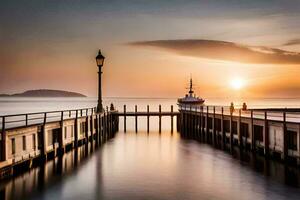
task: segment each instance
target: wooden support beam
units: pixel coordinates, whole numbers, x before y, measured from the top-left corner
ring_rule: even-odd
[[[125,104],[123,109],[124,111],[124,131],[126,134],[126,105]]]

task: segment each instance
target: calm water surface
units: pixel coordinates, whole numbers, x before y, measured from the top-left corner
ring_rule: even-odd
[[[178,133],[163,132],[160,136],[157,132],[145,133],[141,132],[137,134],[119,132],[116,137],[91,153],[91,147],[82,147],[78,150],[69,152],[62,157],[48,162],[44,166],[40,166],[13,179],[1,184],[1,192],[6,194],[7,199],[51,199],[163,199],[222,199],[226,200],[233,199],[300,199],[299,170],[271,161],[268,162],[261,158],[248,156],[242,157],[237,153],[235,157],[228,153],[215,149],[208,145],[189,140],[181,139]]]
[[[146,123],[146,118],[139,119],[139,134],[133,133],[134,127],[133,118],[128,118],[128,132],[123,134],[121,118],[120,132],[111,140],[98,148],[87,146],[68,152],[62,157],[51,160],[45,164],[41,164],[29,171],[8,180],[0,181],[0,199],[115,199],[162,199],[222,199],[226,200],[233,199],[300,199],[300,170],[292,167],[288,167],[273,161],[267,161],[262,158],[237,151],[232,154],[213,148],[209,145],[190,140],[182,139],[178,133],[170,134],[170,120],[167,116],[162,119],[163,125],[161,134],[157,133],[158,127],[157,118],[151,118],[150,124],[151,133],[145,133]],[[127,100],[116,103],[120,106],[125,103],[133,108],[134,104],[143,105],[150,104],[154,109],[160,102],[166,110],[170,105],[171,100],[159,101],[144,100],[139,102]],[[40,108],[51,109],[68,103],[60,102],[55,104],[40,103]],[[83,105],[78,102],[69,103],[69,106]],[[93,100],[82,104],[94,104]],[[16,112],[14,108],[7,108],[12,110]]]

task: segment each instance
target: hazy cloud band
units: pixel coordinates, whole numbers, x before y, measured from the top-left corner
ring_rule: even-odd
[[[131,45],[145,47],[158,47],[181,55],[220,60],[231,61],[243,63],[258,64],[300,64],[300,53],[296,52],[292,52],[279,49],[260,46],[251,46],[243,45],[231,42],[213,40],[189,39],[184,40],[166,40],[144,41],[133,42],[129,43]]]

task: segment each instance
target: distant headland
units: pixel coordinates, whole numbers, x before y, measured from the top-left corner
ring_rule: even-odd
[[[40,89],[39,89],[37,90],[29,90],[22,93],[11,94],[0,94],[0,97],[87,97],[84,95],[79,93],[67,91],[59,90]]]

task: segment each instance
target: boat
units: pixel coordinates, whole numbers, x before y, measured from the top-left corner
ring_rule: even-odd
[[[178,99],[178,104],[179,108],[186,107],[195,107],[199,106],[204,105],[205,100],[204,99],[197,96],[196,95],[194,92],[193,87],[193,82],[191,77],[190,81],[190,85],[189,89],[188,94],[185,95],[185,97],[181,98]]]

